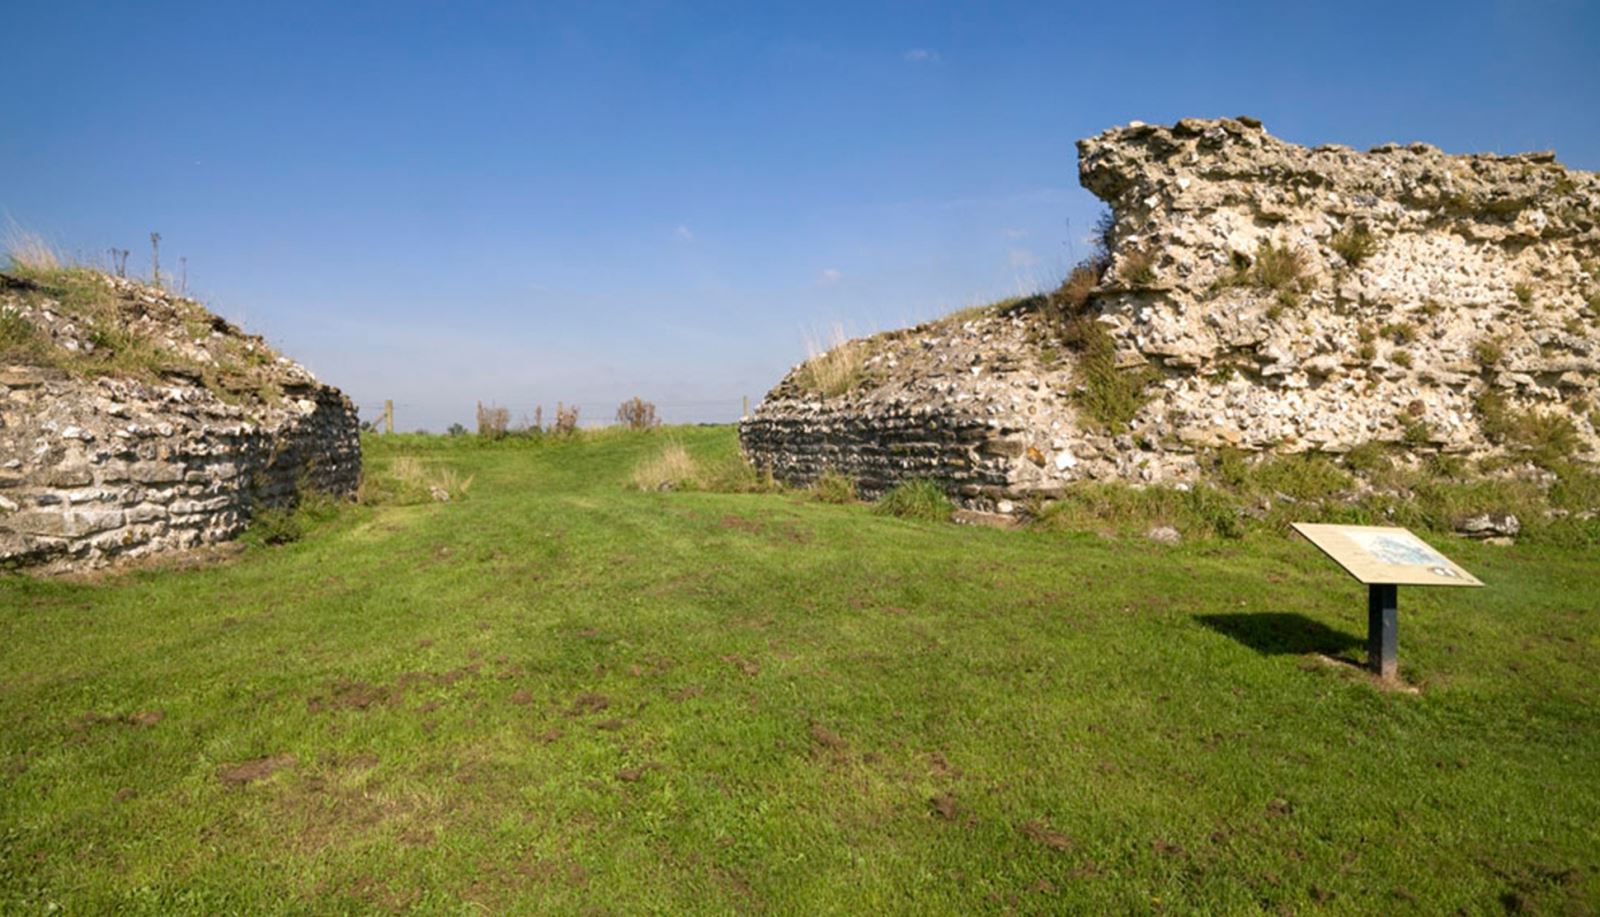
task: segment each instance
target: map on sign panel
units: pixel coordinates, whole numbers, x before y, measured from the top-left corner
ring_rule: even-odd
[[[1364,583],[1378,584],[1482,586],[1480,581],[1405,528],[1295,523],[1293,527],[1353,576]]]

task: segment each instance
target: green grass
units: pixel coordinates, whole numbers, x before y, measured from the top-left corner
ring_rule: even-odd
[[[1346,264],[1352,267],[1358,266],[1366,260],[1376,251],[1377,241],[1368,228],[1364,226],[1353,224],[1330,238],[1330,246],[1342,259]]]
[[[533,440],[396,436],[367,442],[372,476],[406,456],[476,483],[451,503],[352,507],[287,545],[252,548],[220,567],[67,580],[0,579],[0,912],[43,913],[428,912],[1096,913],[1310,911],[1409,913],[1588,912],[1600,901],[1600,583],[1593,551],[1438,542],[1490,586],[1480,590],[1401,590],[1401,672],[1421,693],[1387,692],[1315,652],[1360,659],[1365,595],[1309,546],[1270,532],[1166,546],[1068,531],[1005,531],[909,520],[793,495],[637,491],[629,475],[661,449],[660,433],[613,433]],[[725,462],[736,446],[728,428],[671,431],[699,463]]]
[[[916,519],[933,522],[949,520],[955,507],[938,482],[924,479],[916,479],[895,485],[877,501],[874,507],[878,512],[903,518]]]
[[[74,376],[90,378],[109,376],[160,382],[174,371],[203,380],[206,387],[223,400],[235,404],[254,399],[268,403],[282,398],[282,390],[269,371],[275,358],[262,339],[231,332],[210,345],[215,362],[197,360],[172,348],[135,323],[148,307],[134,296],[113,287],[106,275],[90,267],[56,265],[29,266],[12,262],[4,272],[23,283],[0,285],[0,358],[57,369]],[[30,301],[71,317],[81,325],[92,350],[72,351],[58,345],[14,308]],[[165,328],[181,327],[191,338],[209,340],[212,330],[227,327],[195,301],[169,296],[159,308]]]

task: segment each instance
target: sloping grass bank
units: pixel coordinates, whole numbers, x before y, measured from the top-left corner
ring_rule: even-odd
[[[1310,547],[1266,531],[1170,546],[1054,531],[1000,531],[912,521],[795,495],[638,491],[630,478],[672,436],[708,467],[734,450],[725,427],[531,441],[395,437],[367,442],[373,474],[402,457],[473,483],[452,502],[350,508],[291,544],[256,548],[220,567],[63,581],[0,579],[0,911],[89,913],[646,911],[755,912],[1195,911],[1586,912],[1600,897],[1600,570],[1591,551],[1555,546],[1440,544],[1491,587],[1401,593],[1402,673],[1421,693],[1388,692],[1318,654],[1359,658],[1365,596]]]

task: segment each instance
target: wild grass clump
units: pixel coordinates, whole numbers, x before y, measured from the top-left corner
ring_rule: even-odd
[[[770,469],[756,467],[741,454],[735,453],[718,458],[699,462],[702,470],[700,477],[701,489],[712,492],[749,494],[762,493],[776,493],[784,491],[785,487],[776,480]]]
[[[859,493],[855,481],[848,476],[832,470],[824,472],[813,481],[808,490],[812,498],[820,502],[835,504],[845,504],[859,502]]]
[[[1478,340],[1472,346],[1472,357],[1483,369],[1491,369],[1499,363],[1505,356],[1504,349],[1498,338],[1491,337]]]
[[[1240,254],[1235,255],[1232,272],[1219,280],[1218,285],[1223,287],[1236,286],[1252,287],[1279,292],[1298,292],[1306,277],[1306,261],[1304,253],[1287,245],[1278,245],[1267,240],[1261,240],[1253,259]]]
[[[636,396],[619,404],[616,414],[616,420],[619,425],[632,430],[641,430],[650,429],[660,425],[655,405]]]
[[[335,518],[341,504],[336,498],[316,490],[302,487],[291,504],[270,506],[258,505],[252,513],[245,537],[247,541],[262,545],[282,545],[298,541],[314,528]]]
[[[701,483],[701,468],[680,441],[674,440],[664,444],[658,452],[635,467],[630,476],[631,485],[637,490],[646,491],[681,490],[696,489]]]
[[[283,395],[280,387],[258,369],[270,363],[270,352],[261,341],[244,336],[191,300],[172,298],[163,305],[154,327],[148,322],[149,306],[116,285],[109,276],[98,270],[64,262],[41,242],[13,242],[5,289],[12,304],[0,307],[0,357],[58,369],[79,377],[117,376],[158,383],[174,372],[201,379],[205,386],[225,402],[236,404],[251,397],[273,402]],[[209,344],[214,360],[196,360],[177,348],[167,347],[163,333],[170,320],[195,339],[209,340],[214,330],[229,331],[217,344]],[[81,346],[71,347],[51,339],[51,332],[28,316],[38,308],[69,318]]]
[[[23,229],[14,222],[10,222],[5,232],[2,243],[12,271],[24,274],[50,273],[60,269],[64,262],[54,248],[39,235]]]
[[[758,469],[738,450],[695,456],[675,435],[632,469],[627,479],[629,488],[641,491],[694,491],[747,494],[780,492],[784,489],[767,469]]]
[[[0,359],[15,360],[25,360],[37,357],[44,353],[49,344],[43,333],[16,310],[6,307],[0,307]]]
[[[1059,498],[1039,508],[1034,524],[1045,529],[1072,530],[1107,529],[1120,534],[1137,534],[1155,526],[1171,526],[1190,536],[1242,537],[1245,530],[1239,499],[1218,488],[1202,485],[1181,488],[1169,486],[1138,487],[1124,484],[1081,482],[1068,487]]]
[[[874,506],[874,512],[904,518],[935,522],[948,520],[954,510],[954,506],[942,487],[935,482],[927,479],[915,479],[897,484],[882,496]]]
[[[1377,240],[1366,226],[1352,224],[1333,236],[1329,243],[1331,247],[1349,267],[1356,267],[1369,258],[1376,250]]]
[[[399,455],[385,465],[365,468],[358,491],[358,502],[368,505],[412,505],[430,502],[445,502],[462,499],[468,494],[474,482],[474,476],[462,474],[452,467],[430,463],[412,455]]]
[[[864,379],[863,365],[868,352],[866,341],[848,339],[842,327],[837,325],[831,331],[828,345],[807,339],[808,358],[796,375],[796,380],[805,391],[827,398],[839,396],[857,387]]]
[[[1390,445],[1370,441],[1339,457],[1320,453],[1254,456],[1227,448],[1202,457],[1203,481],[1182,487],[1083,482],[1069,486],[1059,498],[1034,509],[1035,524],[1043,528],[1136,535],[1162,524],[1175,527],[1188,536],[1236,537],[1253,530],[1283,532],[1292,522],[1397,525],[1435,532],[1452,532],[1466,519],[1485,514],[1514,514],[1524,526],[1519,538],[1536,542],[1575,546],[1600,546],[1600,480],[1600,472],[1564,459],[1523,451],[1518,458],[1550,463],[1538,474],[1518,472],[1504,464],[1494,469],[1486,461],[1474,470],[1460,456],[1440,455],[1397,461]],[[1553,437],[1560,444],[1567,435],[1558,431]]]
[[[1313,501],[1337,498],[1346,493],[1353,487],[1354,481],[1349,473],[1338,467],[1331,455],[1305,452],[1271,456],[1254,464],[1245,479],[1251,490],[1264,495],[1286,497],[1298,501]]]
[[[949,325],[957,325],[1002,313],[1027,301],[1031,297],[1015,296],[992,302],[963,307],[941,317],[938,322]]]
[[[1521,410],[1514,409],[1504,396],[1493,390],[1487,390],[1475,399],[1474,406],[1482,432],[1492,443],[1505,446],[1515,454],[1545,468],[1554,468],[1567,461],[1583,444],[1575,423],[1567,415],[1533,409]]]
[[[1064,340],[1077,354],[1077,375],[1079,386],[1075,394],[1075,402],[1080,412],[1089,422],[1088,426],[1110,433],[1125,431],[1149,399],[1148,386],[1155,378],[1155,373],[1147,367],[1119,368],[1115,341],[1107,328],[1091,315],[1080,314],[1067,324]]]
[[[1487,389],[1471,402],[1478,419],[1478,427],[1493,445],[1503,445],[1518,456],[1547,469],[1560,466],[1582,447],[1582,439],[1572,418],[1554,411],[1518,410],[1498,390]]]
[[[1405,344],[1415,342],[1419,334],[1417,326],[1413,323],[1406,321],[1385,323],[1379,330],[1382,335],[1397,344]]]
[[[1385,471],[1393,467],[1393,461],[1386,444],[1376,441],[1369,441],[1358,445],[1346,452],[1342,458],[1342,465],[1358,473],[1369,474]]]
[[[1531,284],[1524,282],[1519,282],[1513,285],[1513,294],[1520,306],[1524,308],[1532,307],[1534,290]]]
[[[476,407],[476,423],[478,436],[491,441],[501,439],[506,435],[509,422],[509,412],[507,408],[491,404],[487,406],[480,401]]]
[[[558,402],[554,424],[551,430],[553,434],[558,436],[569,437],[575,434],[578,428],[579,414],[579,406],[575,404],[568,406]]]
[[[1155,269],[1156,255],[1153,250],[1146,248],[1135,248],[1122,254],[1118,274],[1119,278],[1130,287],[1147,287],[1153,285],[1158,278]]]
[[[1298,284],[1304,275],[1305,263],[1303,253],[1286,245],[1281,246],[1263,242],[1258,251],[1252,274],[1257,285],[1272,290],[1287,290]]]
[[[1044,298],[1042,309],[1046,327],[1052,329],[1054,338],[1075,352],[1078,388],[1074,399],[1087,427],[1108,432],[1123,432],[1149,399],[1147,388],[1156,376],[1148,367],[1122,368],[1118,365],[1115,341],[1104,324],[1098,321],[1092,306],[1092,297],[1107,263],[1097,256],[1075,267],[1060,286]]]

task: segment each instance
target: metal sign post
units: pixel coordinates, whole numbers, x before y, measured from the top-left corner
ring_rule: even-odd
[[[1371,584],[1368,588],[1368,629],[1367,648],[1369,665],[1382,679],[1391,680],[1397,676],[1397,598],[1398,586],[1394,584]]]
[[[1368,626],[1367,649],[1369,667],[1383,680],[1394,680],[1398,673],[1397,650],[1397,597],[1399,585],[1481,587],[1483,583],[1404,528],[1295,523],[1292,527],[1359,581],[1368,586]]]

